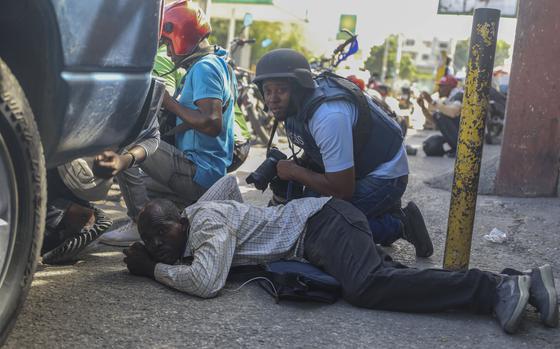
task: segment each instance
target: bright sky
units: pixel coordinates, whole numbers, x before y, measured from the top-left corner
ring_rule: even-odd
[[[340,14],[357,14],[357,31],[361,48],[367,50],[372,46],[382,43],[385,37],[391,34],[401,33],[408,37],[424,39],[431,39],[435,37],[442,39],[464,39],[470,36],[472,21],[472,16],[437,15],[438,0],[274,0],[274,9],[293,19],[300,18],[305,18],[306,10],[309,23],[299,22],[306,27],[306,35],[311,49],[318,53],[329,51],[338,44],[334,40],[338,27]],[[517,19],[502,18],[500,22],[498,38],[513,44]]]

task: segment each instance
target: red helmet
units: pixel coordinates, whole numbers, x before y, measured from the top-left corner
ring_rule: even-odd
[[[162,40],[168,44],[175,55],[188,55],[192,53],[199,43],[211,33],[211,26],[205,15],[201,9],[191,1],[181,0],[170,4],[165,7],[163,17],[162,33],[161,34]]]
[[[361,79],[354,75],[351,75],[346,78],[355,84],[363,91],[365,90],[365,84],[364,80]]]

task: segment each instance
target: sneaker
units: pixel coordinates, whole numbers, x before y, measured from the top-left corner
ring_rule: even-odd
[[[415,203],[410,201],[404,209],[401,210],[399,217],[403,223],[403,230],[402,237],[407,241],[414,245],[416,252],[416,256],[421,257],[430,257],[433,253],[433,245],[425,224],[423,217],[419,209]]]
[[[542,323],[548,327],[558,327],[559,321],[559,314],[557,293],[551,266],[548,264],[532,269],[529,274],[531,278],[529,303],[537,309],[540,314]]]
[[[141,240],[136,224],[130,219],[129,222],[113,230],[109,231],[104,234],[99,238],[99,242],[106,245],[123,247],[127,247],[133,244],[133,243],[141,241]]]
[[[93,207],[95,218],[95,223],[91,226],[81,229],[80,232],[64,240],[61,244],[41,255],[43,263],[53,265],[67,264],[75,261],[79,253],[100,236],[111,226],[112,220],[100,209]]]
[[[522,275],[520,276],[505,276],[496,289],[497,294],[497,298],[494,310],[496,317],[502,328],[507,333],[512,334],[516,332],[519,326],[525,308],[529,298],[531,281],[531,277],[527,275]]]

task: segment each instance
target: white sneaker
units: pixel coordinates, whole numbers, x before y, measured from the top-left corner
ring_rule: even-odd
[[[142,241],[138,231],[136,224],[130,220],[129,222],[113,230],[107,232],[101,235],[98,239],[99,242],[107,245],[114,246],[127,247],[131,245],[135,242]]]

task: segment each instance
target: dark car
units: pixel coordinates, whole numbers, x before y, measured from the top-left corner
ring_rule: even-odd
[[[16,318],[29,288],[41,246],[46,212],[46,170],[78,157],[95,154],[105,149],[119,149],[135,138],[149,118],[153,117],[163,92],[160,83],[152,79],[151,72],[157,48],[162,8],[162,0],[3,0],[0,4],[0,346]]]

